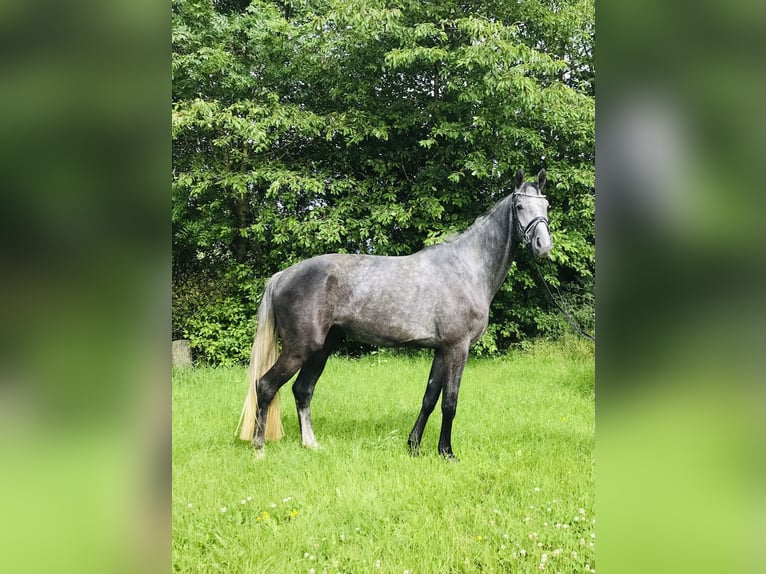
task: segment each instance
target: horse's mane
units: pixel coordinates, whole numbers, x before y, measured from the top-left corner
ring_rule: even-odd
[[[470,225],[461,231],[452,230],[444,234],[438,243],[426,247],[423,249],[430,249],[441,245],[450,244],[456,241],[473,230],[481,228],[489,219],[491,215],[497,211],[509,201],[513,192],[506,194],[503,198],[497,201],[490,207],[476,218]],[[520,190],[524,192],[533,192],[539,195],[540,191],[535,182],[524,182]]]

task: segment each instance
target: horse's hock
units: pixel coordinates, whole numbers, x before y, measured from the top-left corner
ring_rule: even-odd
[[[192,366],[191,350],[190,347],[189,340],[183,339],[172,341],[172,363],[173,367],[187,367]]]

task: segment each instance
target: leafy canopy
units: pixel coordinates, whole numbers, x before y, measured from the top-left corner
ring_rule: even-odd
[[[511,176],[519,166],[529,174],[546,167],[554,248],[548,279],[576,303],[580,320],[592,325],[594,258],[594,13],[592,0],[492,2],[347,0],[256,1],[173,0],[173,163],[174,336],[188,336],[201,356],[214,363],[245,360],[262,283],[274,272],[307,257],[328,252],[408,254],[463,228],[509,191]],[[528,264],[515,267],[493,305],[490,327],[477,348],[481,352],[497,350],[534,335],[559,335],[566,327],[549,305]]]

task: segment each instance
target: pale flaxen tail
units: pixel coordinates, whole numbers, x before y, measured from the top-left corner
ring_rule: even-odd
[[[258,381],[273,365],[277,361],[278,353],[276,325],[272,305],[272,292],[278,273],[267,282],[259,309],[257,327],[251,352],[250,363],[247,374],[248,388],[238,426],[240,440],[252,441],[254,436],[258,403],[256,390]],[[279,393],[277,393],[271,403],[268,412],[265,433],[265,440],[279,440],[284,434],[280,418],[280,408]]]

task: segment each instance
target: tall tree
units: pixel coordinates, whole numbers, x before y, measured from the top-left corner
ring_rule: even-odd
[[[509,191],[510,176],[518,166],[531,173],[544,166],[548,170],[554,250],[548,278],[582,303],[582,316],[591,315],[594,262],[594,133],[593,0],[464,3],[452,0],[428,2],[366,0],[238,1],[176,0],[173,4],[173,155],[174,327],[214,361],[245,357],[252,316],[262,283],[270,274],[302,258],[326,252],[407,254],[462,228]],[[495,301],[492,324],[478,350],[500,348],[528,336],[562,331],[529,269],[516,268]]]

